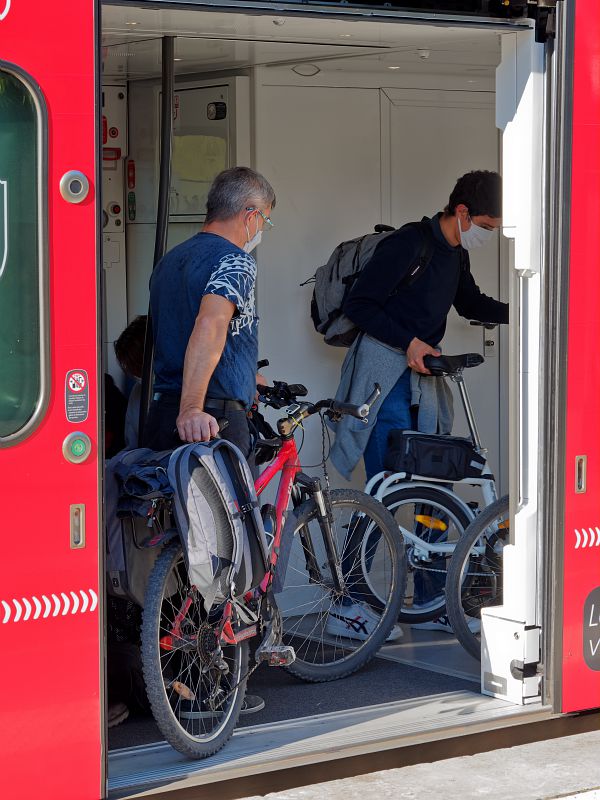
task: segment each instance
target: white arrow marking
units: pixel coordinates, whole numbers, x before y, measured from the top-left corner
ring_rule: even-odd
[[[600,528],[596,527],[596,546],[600,546]]]
[[[588,536],[587,531],[586,529],[582,529],[583,537],[583,548],[586,548],[587,546]]]
[[[54,607],[53,611],[52,616],[55,617],[57,616],[60,610],[61,602],[60,604],[60,600],[54,593],[50,596],[53,598],[54,602]]]
[[[81,613],[85,613],[88,607],[89,603],[89,599],[87,593],[86,593],[82,590],[80,590],[80,594],[82,598],[82,604]]]
[[[576,529],[575,528],[575,532],[576,538],[577,540],[575,545],[575,549],[577,549],[580,547],[581,541],[581,536],[578,530]]]
[[[63,600],[64,605],[62,614],[63,616],[67,614],[70,608],[70,600],[64,593],[60,593]]]
[[[594,530],[590,528],[589,530],[588,528],[589,538],[589,547],[593,547],[595,543],[595,534]]]
[[[71,613],[74,614],[77,612],[79,605],[79,599],[78,595],[74,592],[70,591],[71,598],[73,599],[73,607]]]
[[[93,612],[96,608],[98,601],[98,597],[96,593],[95,593],[93,589],[89,589],[89,593],[92,599],[92,603],[90,608],[90,612]]]
[[[26,610],[23,620],[23,621],[27,621],[31,615],[32,608],[31,604],[27,598],[21,598]]]
[[[40,615],[41,611],[41,604],[37,597],[33,595],[32,599],[35,605],[34,620],[38,619]]]
[[[3,620],[3,624],[6,624],[10,619],[10,615],[11,617],[12,610],[10,606],[7,602],[3,600],[2,603],[3,606],[5,611],[5,615]]]
[[[13,599],[13,604],[15,608],[16,612],[13,622],[17,622],[20,620],[22,613],[22,609],[19,602],[15,599]]]
[[[43,616],[44,619],[48,617],[50,613],[51,609],[51,604],[49,599],[44,595],[42,595],[42,599],[44,603],[45,608]]]

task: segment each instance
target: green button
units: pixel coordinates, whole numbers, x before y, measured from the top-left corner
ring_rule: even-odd
[[[84,455],[86,451],[86,442],[82,439],[78,438],[73,440],[70,447],[72,455],[76,457],[80,457]]]

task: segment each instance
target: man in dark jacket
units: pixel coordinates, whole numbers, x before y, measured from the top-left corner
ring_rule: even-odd
[[[400,285],[409,268],[416,262],[422,249],[422,235],[414,226],[403,228],[385,238],[377,247],[372,258],[359,277],[344,307],[345,314],[366,334],[406,353],[408,366],[382,404],[377,413],[377,420],[364,453],[367,479],[382,471],[389,430],[411,428],[410,401],[410,369],[429,374],[422,360],[427,355],[441,355],[438,347],[445,333],[447,316],[452,306],[465,318],[488,322],[508,323],[509,315],[508,305],[483,294],[473,279],[464,253],[487,243],[501,224],[501,178],[496,172],[472,171],[459,179],[444,210],[429,221],[435,242],[433,257],[419,278],[411,285]]]

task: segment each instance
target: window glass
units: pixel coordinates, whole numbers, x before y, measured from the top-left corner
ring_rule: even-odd
[[[32,417],[40,399],[42,383],[40,341],[40,265],[39,261],[38,176],[38,113],[32,94],[22,81],[0,68],[0,438],[9,436],[21,430]]]

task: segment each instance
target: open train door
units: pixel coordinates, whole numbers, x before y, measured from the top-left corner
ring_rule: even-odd
[[[102,796],[101,670],[99,608],[99,440],[98,403],[99,399],[96,222],[96,34],[97,10],[95,0],[71,0],[67,6],[43,0],[0,0],[0,434],[2,555],[0,559],[0,752],[2,795],[13,800],[85,800]]]

